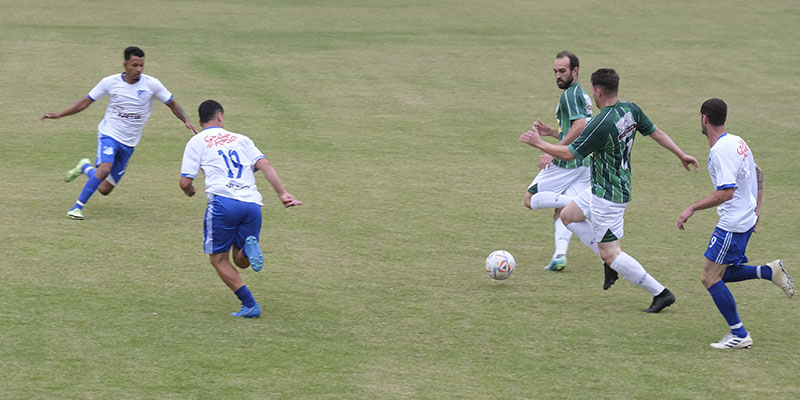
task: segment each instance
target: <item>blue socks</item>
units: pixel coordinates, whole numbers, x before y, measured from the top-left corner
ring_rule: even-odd
[[[772,280],[772,271],[770,267],[766,266],[758,266],[742,265],[738,266],[732,265],[725,269],[725,272],[722,278],[723,282],[735,282],[753,279],[759,279]]]
[[[718,309],[725,319],[731,329],[731,333],[739,337],[743,338],[747,336],[747,332],[744,328],[740,318],[739,317],[735,301],[724,281],[720,281],[708,288],[708,290]]]
[[[89,178],[93,177],[96,173],[96,169],[89,164],[85,164],[82,170],[83,174],[84,174]]]
[[[250,308],[255,306],[256,302],[250,290],[244,285],[236,290],[235,293],[241,302],[243,306]]]
[[[73,207],[73,209],[77,208],[82,209],[85,204],[97,189],[101,181],[93,174],[86,183],[81,192],[77,201]]]

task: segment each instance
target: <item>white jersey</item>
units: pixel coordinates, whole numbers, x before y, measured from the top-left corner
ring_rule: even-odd
[[[209,127],[192,137],[186,145],[182,161],[181,176],[194,179],[201,168],[205,176],[205,191],[207,196],[217,195],[246,202],[256,203],[263,206],[262,197],[256,186],[254,174],[254,164],[260,159],[265,158],[249,137],[228,131],[218,127]]]
[[[729,188],[734,188],[734,194],[733,198],[720,204],[716,209],[720,217],[717,227],[728,231],[738,233],[745,232],[754,226],[757,218],[755,212],[758,191],[754,157],[746,142],[740,137],[725,132],[710,149],[708,163],[708,171],[714,187],[718,190]]]
[[[93,102],[105,95],[109,95],[109,103],[103,119],[98,126],[98,132],[113,138],[126,146],[133,147],[137,145],[142,135],[144,124],[151,114],[153,99],[155,98],[164,103],[169,103],[173,96],[159,80],[149,75],[141,74],[138,82],[129,85],[123,78],[123,74],[114,74],[103,79],[89,92],[88,96]]]

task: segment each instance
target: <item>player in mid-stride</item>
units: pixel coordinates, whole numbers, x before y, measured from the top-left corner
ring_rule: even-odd
[[[636,131],[649,137],[677,156],[686,169],[692,164],[697,171],[697,160],[680,149],[665,132],[655,126],[638,106],[632,102],[618,100],[619,77],[614,69],[602,68],[591,74],[592,93],[595,103],[601,110],[589,123],[577,139],[568,146],[553,144],[543,141],[536,126],[521,135],[519,140],[559,158],[567,160],[592,156],[591,187],[581,193],[562,210],[561,217],[565,225],[576,234],[584,243],[597,252],[603,261],[625,279],[638,285],[654,296],[651,304],[644,312],[657,313],[675,302],[675,295],[652,277],[636,259],[621,250],[620,240],[624,232],[624,214],[631,197],[631,152]]]
[[[210,256],[210,262],[226,285],[232,290],[242,303],[241,309],[231,315],[238,317],[252,318],[261,316],[261,309],[239,273],[230,261],[230,254],[232,249],[234,264],[243,269],[250,267],[255,271],[261,270],[263,263],[263,254],[258,243],[262,219],[261,211],[262,197],[256,186],[254,171],[259,170],[271,185],[286,208],[303,204],[284,190],[282,183],[276,171],[249,137],[224,130],[224,112],[222,106],[214,100],[207,100],[199,106],[199,115],[202,131],[188,141],[183,156],[179,186],[190,198],[197,192],[192,182],[201,168],[205,177],[205,191],[208,201],[204,222],[204,252]]]
[[[56,119],[81,112],[103,96],[109,95],[109,103],[104,116],[98,126],[97,152],[95,162],[87,158],[81,159],[75,167],[66,173],[65,182],[71,182],[81,175],[86,175],[88,179],[74,205],[67,213],[67,217],[77,220],[84,220],[83,208],[95,191],[107,196],[118,184],[127,169],[128,162],[141,138],[144,125],[151,114],[154,98],[163,102],[172,112],[193,134],[197,131],[173,96],[159,80],[143,73],[145,59],[145,54],[140,48],[132,46],[124,50],[123,73],[109,76],[103,79],[84,97],[62,112],[44,114],[41,119]]]
[[[748,348],[754,344],[751,335],[744,327],[737,311],[737,304],[725,283],[756,279],[772,280],[791,299],[794,295],[794,286],[780,259],[759,266],[743,265],[749,261],[745,253],[750,236],[756,230],[763,192],[763,173],[755,163],[753,152],[742,138],[726,132],[724,124],[727,116],[727,104],[720,99],[712,98],[702,104],[700,112],[701,131],[706,136],[710,146],[708,162],[708,171],[715,189],[711,194],[694,202],[681,213],[678,220],[678,228],[683,230],[685,224],[695,211],[716,207],[720,218],[713,232],[704,254],[706,258],[701,280],[732,331],[718,342],[710,344],[715,349]]]
[[[546,153],[541,156],[539,164],[540,171],[528,187],[524,200],[525,206],[530,209],[554,208],[555,248],[552,258],[544,270],[561,271],[567,266],[566,254],[572,234],[563,223],[560,217],[561,210],[576,196],[590,186],[590,158],[584,158],[581,162],[558,159]],[[556,56],[553,68],[557,85],[563,91],[556,109],[556,117],[558,121],[558,129],[552,128],[538,120],[534,123],[541,135],[556,137],[561,145],[569,145],[582,132],[592,115],[592,100],[578,81],[580,63],[577,56],[567,51],[561,51]]]

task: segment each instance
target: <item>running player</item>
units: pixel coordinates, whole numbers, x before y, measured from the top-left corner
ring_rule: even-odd
[[[595,246],[601,259],[624,278],[638,285],[653,295],[653,300],[645,312],[656,313],[675,302],[675,296],[647,272],[637,260],[621,250],[620,241],[623,235],[624,212],[631,197],[630,155],[636,131],[652,138],[663,147],[675,154],[688,171],[691,164],[697,169],[697,160],[680,149],[666,133],[656,127],[635,103],[618,100],[619,77],[613,69],[599,69],[591,75],[593,97],[596,105],[601,108],[600,113],[592,119],[578,138],[568,146],[552,144],[542,140],[536,127],[520,136],[521,141],[538,148],[556,157],[568,160],[592,157],[591,187],[580,194],[562,210],[561,217],[567,227],[579,236],[584,243],[591,247]]]
[[[254,171],[259,170],[270,183],[285,207],[290,207],[303,204],[284,189],[276,171],[249,137],[224,130],[224,114],[222,106],[214,100],[208,100],[199,105],[199,115],[202,131],[188,141],[184,152],[181,170],[180,187],[190,198],[197,192],[192,182],[201,168],[205,177],[205,191],[208,201],[204,223],[204,252],[210,256],[210,262],[226,285],[232,290],[242,303],[240,311],[233,313],[233,316],[251,318],[260,316],[261,309],[239,273],[230,261],[231,248],[235,265],[243,269],[250,267],[255,271],[261,270],[263,263],[263,254],[258,243],[262,219],[261,213],[262,197],[255,183]]]
[[[83,208],[94,192],[99,190],[101,194],[108,195],[118,184],[125,172],[130,158],[142,135],[144,125],[151,113],[154,99],[164,102],[172,112],[193,134],[197,131],[173,96],[159,80],[143,73],[145,53],[139,48],[131,46],[124,50],[123,73],[109,76],[103,79],[84,97],[62,112],[44,114],[41,119],[56,119],[81,112],[105,95],[109,95],[109,103],[103,119],[98,126],[98,140],[96,158],[93,164],[89,158],[81,159],[75,167],[66,173],[65,182],[71,182],[83,173],[88,179],[74,205],[66,214],[70,219],[84,220]]]
[[[716,207],[720,218],[705,251],[705,265],[700,279],[710,294],[716,306],[732,330],[718,342],[710,344],[714,349],[750,348],[753,343],[751,335],[744,327],[737,311],[737,304],[725,283],[756,279],[772,280],[791,299],[794,295],[794,286],[780,259],[759,266],[745,265],[748,261],[745,251],[751,234],[755,231],[760,213],[763,190],[763,175],[761,169],[755,164],[753,152],[742,138],[726,132],[724,125],[727,117],[727,104],[720,99],[712,98],[703,103],[700,111],[701,131],[706,136],[710,146],[708,165],[709,174],[715,189],[711,194],[693,203],[680,214],[677,227],[683,231],[685,223],[696,211]]]
[[[555,248],[551,261],[544,269],[551,271],[560,271],[567,266],[566,254],[572,234],[561,221],[560,216],[561,209],[568,204],[570,200],[590,186],[590,158],[584,158],[581,162],[558,159],[546,153],[541,156],[539,164],[540,171],[527,189],[524,201],[526,207],[533,210],[544,208],[554,208]],[[563,90],[555,112],[559,129],[551,128],[538,119],[534,124],[542,136],[551,136],[559,139],[558,145],[570,145],[583,130],[592,115],[592,103],[590,97],[578,82],[579,58],[569,51],[562,51],[557,54],[553,69],[558,87]]]

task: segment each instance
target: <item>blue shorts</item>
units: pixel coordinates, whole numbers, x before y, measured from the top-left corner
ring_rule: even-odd
[[[717,227],[714,231],[710,239],[708,247],[704,254],[707,259],[715,263],[723,265],[733,265],[738,266],[749,261],[745,254],[746,248],[750,237],[754,228],[742,233],[736,233],[727,231]]]
[[[95,166],[101,163],[112,163],[111,171],[106,179],[115,187],[121,179],[125,172],[130,158],[136,148],[127,146],[108,136],[98,133],[97,156]]]
[[[233,244],[240,249],[244,247],[245,240],[249,235],[259,238],[262,220],[261,207],[255,203],[245,202],[220,196],[209,195],[209,200],[205,215],[204,228],[204,251],[207,255],[228,252]]]

